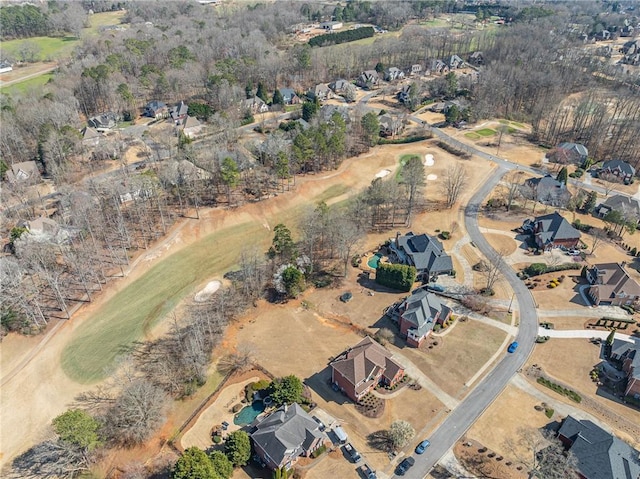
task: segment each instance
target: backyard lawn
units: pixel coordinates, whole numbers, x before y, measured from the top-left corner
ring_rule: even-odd
[[[9,95],[17,93],[23,94],[28,92],[34,89],[41,91],[42,87],[48,83],[54,76],[54,72],[50,72],[10,85],[6,87],[2,88],[3,93],[9,94]]]

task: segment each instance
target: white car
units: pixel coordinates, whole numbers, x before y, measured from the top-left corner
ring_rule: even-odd
[[[570,256],[578,256],[582,253],[578,250],[572,249],[574,250],[570,250],[566,253]]]

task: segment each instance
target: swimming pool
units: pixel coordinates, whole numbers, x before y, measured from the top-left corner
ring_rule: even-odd
[[[377,269],[379,263],[382,257],[382,254],[378,253],[377,253],[371,257],[367,262],[368,266],[372,268],[373,269]]]
[[[234,424],[241,426],[251,424],[255,420],[257,416],[265,410],[265,406],[262,400],[258,400],[260,401],[255,401],[250,405],[243,408],[234,418]]]

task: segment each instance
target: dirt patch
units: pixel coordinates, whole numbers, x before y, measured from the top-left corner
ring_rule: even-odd
[[[465,468],[468,471],[478,475],[478,477],[484,477],[506,479],[523,479],[527,477],[526,468],[521,464],[485,446],[481,442],[474,440],[466,439],[457,443],[454,447],[454,454]]]

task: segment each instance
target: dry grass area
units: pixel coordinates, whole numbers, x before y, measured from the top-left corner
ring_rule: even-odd
[[[540,428],[552,421],[546,417],[544,411],[535,411],[534,406],[541,404],[538,400],[514,386],[509,385],[474,424],[467,433],[468,438],[477,441],[492,451],[496,452],[512,462],[518,462],[518,457],[526,456],[526,451],[522,446],[517,444],[517,438],[520,437],[519,431],[521,427],[532,428]],[[511,450],[506,443],[510,438],[515,451]]]
[[[524,466],[514,462],[507,456],[500,455],[500,453],[488,448],[479,441],[472,440],[467,438],[465,441],[460,441],[454,445],[454,454],[462,466],[476,477],[507,479],[523,479],[527,478],[526,470]]]
[[[506,336],[505,332],[487,325],[473,321],[458,322],[451,332],[439,339],[440,344],[432,349],[424,351],[406,347],[402,349],[403,353],[443,390],[454,397],[459,397],[466,392],[464,385],[492,355],[496,352]],[[447,363],[447,367],[441,366]]]
[[[506,234],[488,233],[483,235],[492,247],[497,251],[503,253],[506,257],[516,251],[518,245],[514,239]]]
[[[606,408],[616,413],[634,424],[640,424],[640,412],[634,409],[597,395],[597,385],[591,381],[589,374],[595,365],[600,363],[599,355],[600,347],[591,343],[586,339],[551,339],[546,343],[537,345],[527,364],[528,365],[536,364],[542,368],[546,374],[574,387],[579,394],[587,396]],[[575,405],[566,398],[561,396],[549,389],[537,384],[535,385],[547,394],[570,404]],[[609,425],[615,428],[615,423]]]
[[[582,298],[579,292],[579,284],[576,284],[569,276],[580,275],[580,270],[570,270],[561,272],[549,273],[531,278],[541,280],[535,289],[531,290],[534,298],[540,309],[553,310],[579,309],[582,307],[589,307]],[[559,279],[561,275],[565,275],[565,279],[555,288],[549,288],[547,287],[552,279]]]

